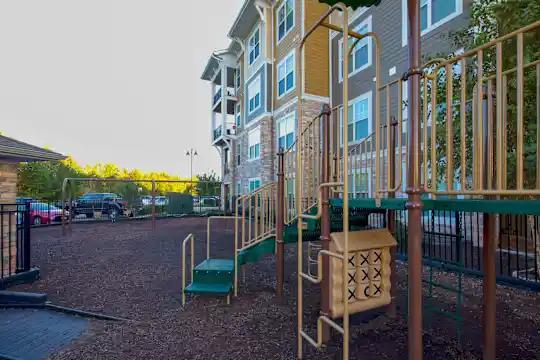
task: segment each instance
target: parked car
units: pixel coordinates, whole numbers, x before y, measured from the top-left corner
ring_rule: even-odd
[[[167,197],[165,196],[156,196],[155,201],[155,205],[158,206],[164,206],[168,205],[169,201]]]
[[[99,211],[104,214],[115,217],[124,214],[127,204],[119,195],[112,193],[90,193],[84,195],[75,202],[73,210],[74,210],[74,215],[84,214],[88,218],[92,218],[95,212]]]
[[[146,195],[142,196],[140,196],[139,201],[142,206],[150,206],[152,203],[152,196]]]
[[[67,217],[69,213],[55,206],[46,203],[34,202],[30,204],[30,223],[34,225],[50,224],[54,222],[61,222],[63,217]]]
[[[16,200],[16,204],[25,204],[33,202],[37,202],[38,200],[32,197],[17,197]]]

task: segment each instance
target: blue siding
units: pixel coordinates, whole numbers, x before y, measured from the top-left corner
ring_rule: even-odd
[[[266,66],[264,63],[260,68],[252,77],[246,85],[245,88],[245,106],[246,112],[245,118],[246,125],[250,122],[255,118],[267,111],[266,108],[267,103],[266,98]],[[249,88],[250,84],[257,80],[259,78],[261,83],[260,102],[261,106],[257,110],[250,114],[248,114],[249,110],[249,97],[250,99]]]

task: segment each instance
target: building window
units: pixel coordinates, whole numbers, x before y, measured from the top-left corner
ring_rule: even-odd
[[[239,102],[236,106],[236,126],[238,129],[241,125],[241,105]]]
[[[239,142],[236,146],[236,153],[237,165],[240,165],[241,163],[241,145]]]
[[[249,65],[252,65],[260,55],[260,29],[258,24],[256,28],[249,39]]]
[[[295,70],[295,56],[294,51],[279,63],[277,67],[278,71],[278,98],[283,96],[293,90],[295,85],[295,78],[294,74]]]
[[[277,31],[278,37],[277,39],[278,43],[289,33],[294,26],[295,21],[294,20],[294,14],[295,0],[284,0],[282,4],[278,9],[277,14]]]
[[[351,101],[351,102],[348,108],[348,119],[347,123],[348,129],[348,143],[358,143],[371,134],[371,92],[369,92]],[[341,146],[343,146],[343,107],[340,110],[340,134]]]
[[[241,195],[242,191],[241,190],[241,180],[238,180],[237,185],[236,194],[237,196]]]
[[[420,20],[421,34],[423,35],[462,14],[463,12],[463,0],[420,0]],[[408,30],[407,9],[407,0],[402,0],[402,44],[404,47],[407,43]]]
[[[249,104],[248,113],[250,114],[260,108],[261,104],[261,83],[260,78],[250,84],[248,87]]]
[[[249,179],[249,191],[251,192],[256,190],[261,187],[261,182],[260,178],[251,178],[253,179]]]
[[[257,128],[249,132],[248,137],[249,153],[249,157],[250,161],[255,160],[260,158],[260,128]]]
[[[295,113],[291,113],[279,120],[278,120],[277,124],[278,138],[278,150],[285,150],[289,148],[293,145],[294,141],[295,133]]]
[[[371,37],[366,37],[359,41],[352,52],[349,58],[348,71],[349,77],[370,66],[372,62],[372,48]],[[354,31],[363,34],[367,33],[371,31],[371,15],[368,18],[357,26]],[[341,82],[343,79],[343,38],[338,42],[339,66],[339,78]],[[348,43],[348,48],[350,48],[357,39],[350,37]]]
[[[235,83],[237,91],[240,89],[241,85],[241,66],[239,65],[236,70],[235,73]]]

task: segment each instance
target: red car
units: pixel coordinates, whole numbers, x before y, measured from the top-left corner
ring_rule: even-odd
[[[48,224],[55,222],[61,222],[62,216],[68,217],[68,213],[66,211],[49,204],[45,203],[30,203],[30,220],[31,224],[35,225]]]

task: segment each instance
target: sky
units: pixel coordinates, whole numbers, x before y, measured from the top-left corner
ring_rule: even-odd
[[[162,171],[189,177],[190,161],[184,151],[195,147],[200,155],[194,158],[194,174],[213,170],[220,174],[219,154],[211,145],[210,84],[199,78],[212,51],[227,48],[229,41],[226,35],[244,0],[45,0],[0,1],[0,131],[5,135],[39,146],[47,146],[56,151],[72,157],[82,165],[110,162],[127,169],[139,168],[144,171]]]

